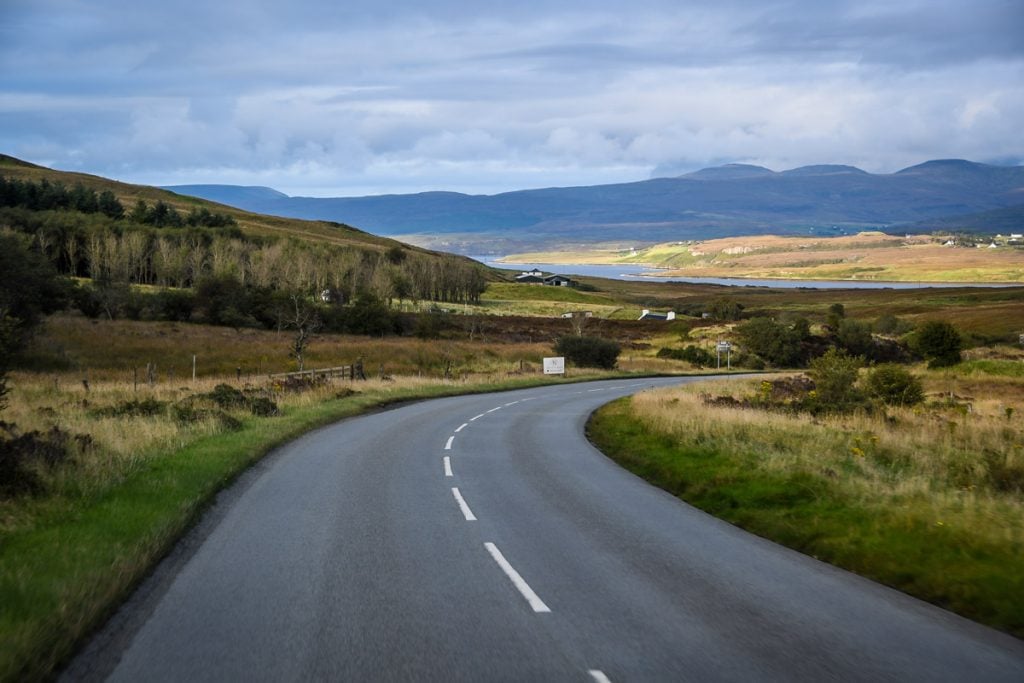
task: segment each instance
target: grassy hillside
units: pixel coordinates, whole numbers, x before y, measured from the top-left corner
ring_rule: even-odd
[[[395,240],[374,235],[345,224],[325,221],[312,221],[258,214],[194,197],[181,195],[154,187],[124,183],[92,175],[55,170],[28,163],[0,153],[0,175],[23,180],[59,182],[69,186],[79,183],[98,192],[109,190],[129,209],[140,199],[151,204],[161,200],[182,212],[187,212],[196,207],[204,208],[233,217],[240,228],[248,235],[293,238],[301,241],[323,243],[381,251],[397,245],[424,254],[431,254],[435,252],[403,244]]]

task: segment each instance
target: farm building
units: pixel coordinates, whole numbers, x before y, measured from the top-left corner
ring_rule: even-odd
[[[643,309],[642,313],[638,320],[663,320],[668,321],[675,320],[676,314],[673,310],[666,313],[654,313],[647,309]]]
[[[524,271],[519,275],[517,275],[515,279],[517,283],[543,284],[544,280],[544,273],[538,269],[535,268],[529,271]]]
[[[515,277],[516,283],[533,284],[540,284],[552,286],[575,286],[574,280],[566,276],[557,274],[547,275],[538,269],[535,268],[528,271],[524,271]]]
[[[543,281],[545,285],[556,286],[573,286],[573,281],[569,277],[562,275],[556,275],[558,274],[545,277]]]

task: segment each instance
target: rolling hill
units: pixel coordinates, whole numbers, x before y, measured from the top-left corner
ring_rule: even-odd
[[[98,192],[109,190],[129,209],[139,200],[151,203],[162,201],[181,212],[187,212],[194,208],[203,208],[231,216],[244,233],[254,236],[274,236],[380,252],[399,244],[414,251],[430,254],[427,250],[409,246],[392,239],[375,235],[340,222],[324,220],[302,220],[280,214],[266,215],[244,209],[238,201],[226,201],[248,194],[232,190],[230,197],[204,198],[176,193],[166,189],[124,183],[93,175],[60,171],[29,163],[7,155],[0,154],[0,176],[36,182],[42,180],[72,186],[79,183]],[[275,195],[288,197],[267,188],[258,188],[259,191],[249,193],[254,197]]]
[[[272,189],[218,185],[187,185],[168,188],[179,193],[193,195],[267,214],[346,222],[378,234],[404,237],[417,243],[440,245],[466,252],[491,253],[515,246],[623,241],[636,243],[763,234],[845,234],[867,229],[915,230],[929,221],[1004,209],[1024,203],[1024,166],[995,166],[960,160],[935,160],[888,174],[872,174],[851,166],[817,165],[777,172],[758,166],[732,164],[675,177],[600,186],[547,188],[490,195],[469,195],[451,192],[332,198],[290,197]]]

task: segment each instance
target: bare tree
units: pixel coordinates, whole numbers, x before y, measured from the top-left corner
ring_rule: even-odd
[[[250,255],[249,269],[253,284],[258,287],[268,287],[279,283],[281,265],[284,258],[284,248],[282,243],[279,242],[257,248]]]
[[[186,259],[186,263],[189,281],[194,286],[205,275],[209,261],[208,254],[208,250],[201,238],[196,237],[188,240],[188,249]]]
[[[574,311],[571,313],[570,322],[574,334],[579,337],[583,336],[583,332],[589,322],[590,322],[592,314],[586,311]]]
[[[147,281],[149,276],[149,266],[151,258],[151,252],[150,241],[146,234],[140,231],[126,232],[122,239],[121,249],[127,262],[127,271],[136,283],[143,283]]]
[[[77,271],[80,251],[80,244],[77,235],[72,233],[67,235],[64,246],[65,252],[69,266],[69,274],[73,277],[77,275]]]
[[[104,258],[104,244],[101,234],[94,232],[90,234],[86,244],[86,258],[88,265],[89,276],[94,280],[102,280],[106,272],[106,266]]]
[[[284,322],[286,327],[295,330],[295,336],[293,337],[290,355],[296,359],[299,371],[304,370],[304,354],[313,336],[318,332],[322,325],[318,312],[311,302],[302,295],[294,294],[290,296],[291,305],[288,315]]]

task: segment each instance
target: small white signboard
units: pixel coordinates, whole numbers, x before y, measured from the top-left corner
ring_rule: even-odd
[[[544,374],[565,374],[565,361],[564,357],[544,357],[543,362]]]
[[[727,367],[731,370],[731,344],[727,341],[718,341],[716,348],[716,367],[720,369],[721,363],[721,355],[725,352],[727,360]]]

